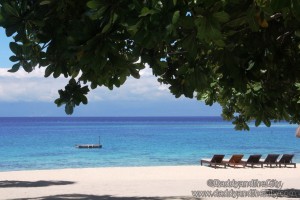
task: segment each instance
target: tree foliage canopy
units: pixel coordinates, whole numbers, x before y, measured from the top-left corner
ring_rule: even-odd
[[[45,68],[45,77],[51,76],[58,77],[62,75],[71,79],[64,90],[59,90],[60,97],[54,102],[59,106],[65,105],[66,113],[71,114],[76,105],[87,103],[86,93],[99,86],[104,86],[110,89],[121,86],[130,75],[139,79],[139,72],[148,63],[159,82],[169,85],[170,92],[177,97],[184,96],[204,101],[208,105],[218,102],[223,108],[222,115],[224,119],[232,120],[237,129],[249,129],[247,122],[254,119],[257,126],[262,122],[269,127],[272,120],[285,120],[292,123],[300,123],[300,0],[155,0],[0,0],[0,26],[5,28],[7,36],[13,36],[15,41],[9,44],[14,55],[9,58],[14,64],[9,72],[16,72],[22,66],[26,72],[31,72],[36,66]]]

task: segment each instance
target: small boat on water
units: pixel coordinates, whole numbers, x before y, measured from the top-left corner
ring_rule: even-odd
[[[100,135],[99,137],[99,143],[97,144],[78,144],[74,146],[77,148],[102,148],[102,144],[100,142]]]
[[[78,148],[102,148],[102,145],[100,144],[79,144],[75,146]]]

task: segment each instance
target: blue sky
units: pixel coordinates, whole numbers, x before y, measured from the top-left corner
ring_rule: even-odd
[[[88,96],[89,101],[89,105],[82,105],[76,108],[73,116],[219,116],[222,110],[218,104],[211,107],[207,106],[202,102],[197,101],[194,99],[181,98],[177,99],[168,91],[168,86],[158,84],[150,69],[146,69],[141,72],[141,78],[138,80],[131,78],[122,86],[111,91],[105,88],[98,88],[90,92]],[[52,102],[58,97],[57,91],[65,86],[68,80],[62,77],[56,79],[43,77],[44,69],[37,69],[29,74],[21,70],[16,73],[7,73],[12,64],[8,59],[12,54],[9,48],[9,43],[12,39],[6,37],[4,29],[0,28],[0,116],[7,116],[11,117],[16,116],[66,116],[63,107],[59,108]]]

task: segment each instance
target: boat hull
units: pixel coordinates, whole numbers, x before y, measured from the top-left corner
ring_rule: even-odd
[[[102,148],[102,145],[96,144],[83,144],[79,145],[76,145],[76,148]]]

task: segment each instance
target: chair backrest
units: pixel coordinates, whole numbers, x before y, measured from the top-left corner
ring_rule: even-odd
[[[264,162],[269,163],[275,163],[280,155],[278,154],[268,154]]]
[[[262,156],[263,155],[258,154],[256,155],[250,155],[247,161],[247,163],[258,163],[260,159]]]
[[[279,161],[279,163],[291,163],[292,161],[293,156],[294,158],[294,154],[283,154],[283,155]]]
[[[240,154],[235,154],[237,155],[232,155],[232,156],[229,161],[229,163],[240,163],[244,155]]]
[[[226,155],[214,155],[211,160],[211,162],[216,163],[221,163],[223,159],[225,156]]]

